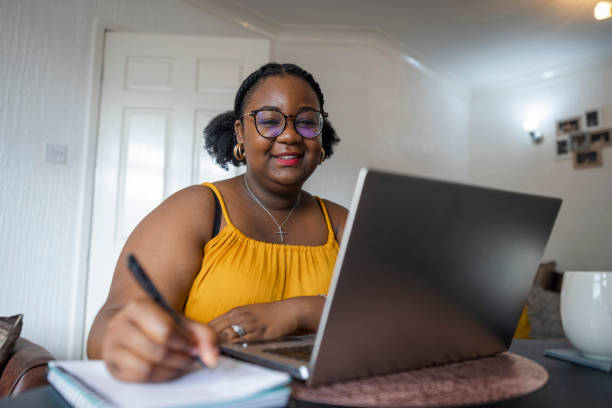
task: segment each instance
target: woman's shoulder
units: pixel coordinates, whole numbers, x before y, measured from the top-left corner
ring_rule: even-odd
[[[236,183],[235,178],[231,178],[213,182],[204,182],[200,184],[190,186],[178,191],[170,197],[176,196],[175,199],[184,203],[188,203],[194,201],[198,201],[202,203],[210,204],[214,206],[214,196],[215,194],[214,189],[218,190],[223,196],[223,193],[233,191]]]
[[[199,184],[186,187],[170,195],[165,201],[166,205],[181,207],[189,207],[195,204],[200,204],[206,206],[212,204],[214,205],[213,191],[207,186],[203,184]]]
[[[337,203],[327,199],[322,199],[329,216],[337,241],[340,242],[342,237],[346,221],[348,214],[348,209],[341,205]]]
[[[322,198],[323,201],[328,212],[330,216],[331,217],[335,215],[344,218],[345,220],[348,214],[348,209],[341,205],[337,203],[327,199]]]
[[[198,235],[203,231],[212,230],[212,225],[215,207],[213,193],[211,189],[203,185],[193,185],[182,189],[172,194],[157,207],[149,216],[154,218],[155,222],[162,223],[183,230],[187,229],[199,232]]]
[[[211,220],[214,216],[215,206],[215,195],[218,195],[219,201],[226,205],[228,198],[231,202],[235,195],[237,182],[235,177],[228,179],[212,182],[207,182],[200,184],[187,187],[179,191],[169,198],[177,202],[179,206],[194,208],[199,208],[200,215],[208,215]]]
[[[201,248],[211,236],[213,227],[214,201],[211,190],[203,186],[190,186],[177,191],[164,200],[140,222],[132,232],[125,247],[140,248],[139,252],[145,249],[157,248],[163,252],[167,252],[168,248],[186,247],[193,248]]]

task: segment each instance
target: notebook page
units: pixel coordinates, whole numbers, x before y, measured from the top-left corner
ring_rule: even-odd
[[[84,361],[61,361],[52,363],[75,376],[119,406],[160,408],[161,407],[220,403],[245,399],[259,392],[290,383],[290,376],[286,373],[272,370],[225,357],[220,357],[218,366],[214,368],[204,368],[193,372],[173,381],[162,383],[129,383],[119,381],[113,378],[107,370],[103,361],[98,360]]]

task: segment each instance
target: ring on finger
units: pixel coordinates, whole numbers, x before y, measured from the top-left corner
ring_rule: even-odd
[[[246,332],[242,326],[238,324],[233,324],[232,326],[231,324],[231,329],[240,337],[244,336],[246,333]]]

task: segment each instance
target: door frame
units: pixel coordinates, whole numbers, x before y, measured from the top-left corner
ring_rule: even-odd
[[[76,266],[76,278],[72,284],[71,290],[72,294],[71,314],[69,322],[69,330],[66,354],[70,359],[80,359],[86,357],[86,345],[84,329],[85,325],[88,280],[94,196],[96,158],[98,139],[99,116],[101,101],[102,77],[104,58],[105,36],[107,32],[116,31],[133,31],[102,18],[95,18],[93,23],[90,41],[89,70],[87,80],[87,86],[86,101],[87,105],[84,132],[85,141],[82,153],[82,168],[84,169],[81,181],[83,187],[79,206],[77,240],[75,247],[74,262]]]

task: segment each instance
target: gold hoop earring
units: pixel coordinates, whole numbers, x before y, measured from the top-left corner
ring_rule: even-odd
[[[324,148],[321,148],[321,154],[320,161],[319,165],[320,164],[324,161],[325,157],[325,152]]]
[[[234,148],[233,150],[233,154],[235,158],[239,161],[243,161],[246,157],[246,153],[244,151],[244,145],[241,143],[237,143]]]

